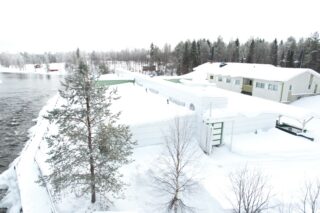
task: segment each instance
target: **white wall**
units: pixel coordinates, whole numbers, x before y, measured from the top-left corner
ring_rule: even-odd
[[[253,81],[252,96],[254,96],[263,98],[279,102],[281,97],[282,86],[282,82],[259,80],[256,79],[254,80]],[[276,91],[272,90],[269,90],[268,87],[269,84],[277,85],[277,89]],[[266,84],[264,88],[260,88],[256,87],[256,83],[258,82]]]
[[[181,105],[187,108],[189,108],[191,104],[193,104],[196,112],[201,114],[205,111],[211,106],[213,108],[222,108],[227,106],[227,98],[223,97],[208,97],[196,92],[192,92],[192,88],[187,88],[189,87],[177,83],[173,83],[168,81],[156,79],[151,78],[140,74],[136,74],[131,72],[121,72],[128,75],[132,78],[132,76],[135,80],[136,85],[140,86],[144,88],[149,92],[156,93],[156,94],[166,98],[172,101],[168,101],[171,103],[175,102],[176,104]]]
[[[275,127],[276,123],[276,119],[278,118],[278,115],[274,114],[261,114],[257,116],[250,118],[242,116],[237,118],[233,121],[228,121],[224,122],[223,143],[226,144],[236,143],[238,141],[235,141],[232,135],[242,134],[247,133],[258,133],[262,131],[266,131],[270,129]],[[232,124],[233,126],[233,131],[232,128]]]
[[[227,98],[217,97],[207,97],[197,93],[193,93],[184,89],[184,86],[169,82],[161,81],[139,75],[135,75],[136,85],[148,90],[148,92],[152,92],[164,97],[173,98],[182,103],[188,108],[190,103],[193,103],[195,107],[195,113],[192,117],[195,128],[195,137],[198,138],[200,145],[206,151],[211,148],[206,142],[211,141],[211,136],[207,126],[203,121],[203,113],[211,107],[214,108],[222,108],[227,106]],[[240,115],[233,118],[233,121],[228,120],[224,120],[223,141],[228,140],[232,131],[232,123],[233,125],[233,134],[253,132],[257,129],[268,129],[274,127],[278,115],[270,114],[262,114],[254,117],[247,117]],[[134,139],[138,140],[139,146],[141,146],[159,143],[163,143],[164,139],[164,132],[168,131],[168,123],[173,122],[174,118],[166,121],[160,121],[152,123],[146,123],[142,125],[131,126],[131,131],[132,129]],[[234,83],[235,79],[232,79],[231,83]],[[241,88],[241,85],[235,85]]]
[[[210,76],[214,74],[208,74],[207,80],[208,79],[210,83],[214,83],[218,86],[217,87],[240,93],[242,89],[242,83],[243,81],[241,77],[230,77],[219,75],[214,75],[214,78],[212,79],[210,79]],[[238,80],[240,81],[240,84],[236,85],[235,83],[237,79]],[[230,78],[231,80],[231,82],[229,83],[227,83],[227,78]],[[223,78],[222,79],[222,81],[219,81],[219,77]]]
[[[285,101],[290,102],[298,99],[298,98],[308,94],[314,94],[314,92],[316,85],[318,85],[316,93],[320,93],[320,78],[319,78],[315,75],[314,75],[312,83],[310,89],[307,87],[309,87],[309,83],[310,77],[312,74],[308,72],[305,72],[286,82],[285,82],[284,86],[283,101]],[[292,91],[291,89],[292,97],[288,96],[290,90],[289,89],[290,85],[292,85]]]
[[[222,143],[226,144],[230,144],[232,139],[232,135],[248,133],[252,133],[261,131],[265,131],[274,127],[275,127],[276,121],[279,115],[275,114],[264,113],[253,117],[247,117],[240,115],[228,120],[217,120],[218,123],[222,121],[224,126],[223,131],[223,138]],[[211,134],[210,127],[209,127],[203,123],[201,131],[202,131],[201,145],[202,149],[208,151],[206,152],[211,152],[211,141],[213,137]]]
[[[138,143],[137,147],[152,145],[165,143],[165,136],[168,135],[169,131],[173,124],[175,119],[175,117],[171,117],[173,118],[165,120],[149,123],[147,122],[142,124],[136,125],[130,125],[130,129],[133,135],[132,139],[137,141]],[[188,116],[184,116],[180,117],[181,120],[185,119],[194,124],[196,124],[196,117],[193,115],[186,115]],[[199,137],[198,132],[197,125],[193,125],[194,129],[193,129],[196,134],[195,136],[198,140]]]
[[[253,81],[252,96],[260,97],[263,98],[279,102],[281,97],[282,83],[280,82],[274,82],[262,80],[258,80],[254,79]],[[208,74],[208,76],[209,82],[214,83],[220,88],[236,92],[241,93],[242,89],[243,82],[243,78],[239,77],[231,77],[219,75],[214,75],[214,79],[210,79],[210,75],[212,75],[213,74]],[[268,84],[274,84],[278,87],[277,91],[271,90],[268,89]],[[265,84],[265,88],[257,88],[256,86],[256,82],[266,83]],[[240,80],[240,84],[238,85],[235,84],[236,80]],[[231,83],[227,83],[227,78],[231,79]],[[219,77],[221,77],[223,81],[219,81]]]

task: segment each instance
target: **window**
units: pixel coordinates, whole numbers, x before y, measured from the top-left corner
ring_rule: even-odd
[[[220,75],[218,78],[219,83],[220,82],[222,82],[222,77]]]
[[[265,83],[256,82],[256,88],[260,88],[264,89],[265,87]]]
[[[226,78],[226,83],[230,83],[231,82],[231,78]]]
[[[278,90],[278,86],[274,84],[269,84],[268,86],[268,90],[278,91],[276,90]]]
[[[210,75],[210,80],[213,80],[214,78],[214,76],[212,75]]]
[[[240,85],[240,80],[235,80],[235,85]]]
[[[289,88],[290,92],[292,89],[292,85],[290,85]]]

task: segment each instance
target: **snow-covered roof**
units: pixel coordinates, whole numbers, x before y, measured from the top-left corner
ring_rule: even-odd
[[[268,114],[280,115],[290,117],[302,122],[311,118],[312,117],[316,117],[320,118],[320,115],[301,108],[272,101],[257,97],[249,96],[234,92],[218,88],[214,86],[210,86],[199,84],[188,84],[184,83],[182,84],[169,82],[161,79],[150,78],[146,78],[146,82],[150,81],[155,88],[160,87],[166,87],[170,90],[170,94],[175,94],[181,96],[186,94],[193,98],[201,97],[210,102],[212,102],[212,109],[210,109],[210,105],[207,106],[207,115],[209,115],[210,111],[214,114],[214,119],[218,119],[233,118],[237,116],[254,117],[263,114]],[[162,97],[152,94],[148,94],[143,90],[139,90],[139,88],[129,87],[128,92],[132,100],[127,103],[137,103],[142,115],[143,114],[148,117],[147,113],[148,109],[156,107],[164,111],[157,115],[153,115],[154,111],[150,112],[150,117],[155,116],[159,119],[163,118],[161,115],[171,117],[176,113],[171,114],[170,110]],[[216,107],[220,98],[226,99],[223,103],[222,107]],[[144,77],[140,74],[136,74],[128,72],[123,72],[129,75]],[[140,94],[132,94],[137,88]],[[177,110],[183,112],[183,107],[178,107]],[[144,103],[143,108],[138,103]],[[136,119],[134,119],[127,119],[132,121]],[[140,100],[136,100],[138,96]],[[154,100],[150,98],[154,96]],[[169,110],[167,114],[165,110]],[[134,114],[141,114],[139,113],[131,113]],[[154,104],[156,106],[150,106]]]
[[[113,103],[112,107],[116,112],[120,109],[126,109],[121,112],[121,121],[127,124],[132,125],[137,125],[151,123],[160,122],[172,119],[178,116],[183,116],[192,115],[194,112],[185,107],[179,106],[175,104],[168,104],[166,99],[158,95],[154,94],[150,92],[146,92],[145,89],[134,85],[130,83],[125,84],[116,85],[118,93],[121,98]]]
[[[226,65],[221,67],[220,66],[221,63],[211,63],[209,62],[194,68],[195,71],[191,73],[184,76],[184,77],[201,78],[205,77],[209,73],[216,75],[220,75],[234,77],[241,77],[253,79],[257,79],[271,81],[280,81],[282,82],[287,81],[303,73],[308,72],[319,77],[320,79],[320,75],[312,69],[302,68],[282,68],[267,64],[258,64],[236,63],[226,63]]]

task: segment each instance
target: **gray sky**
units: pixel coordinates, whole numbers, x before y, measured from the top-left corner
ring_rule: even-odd
[[[189,0],[0,0],[0,52],[5,51],[13,52],[18,51],[40,52],[47,51],[67,51],[78,48],[86,50],[117,50],[127,48],[149,48],[151,41],[161,47],[165,42],[176,45],[180,40],[206,38],[214,41],[220,34],[226,42],[237,37],[243,42],[252,37],[260,37],[270,41],[275,38],[284,39],[291,35],[297,38],[309,36],[313,32],[320,30],[319,0]]]

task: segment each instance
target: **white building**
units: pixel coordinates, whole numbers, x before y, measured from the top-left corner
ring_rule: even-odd
[[[264,131],[275,127],[276,121],[280,117],[289,117],[293,118],[303,125],[314,116],[299,108],[259,98],[243,95],[215,87],[215,86],[202,85],[199,83],[190,84],[190,82],[175,83],[164,80],[130,72],[121,71],[117,73],[121,78],[134,79],[130,87],[126,86],[126,92],[121,93],[121,86],[119,86],[119,92],[122,97],[120,101],[124,105],[130,105],[130,111],[123,111],[124,121],[131,126],[133,136],[138,142],[139,146],[155,143],[159,143],[163,142],[163,133],[167,131],[168,125],[176,117],[188,117],[194,124],[195,137],[204,151],[210,153],[214,146],[218,146],[224,143],[232,144],[233,134],[249,133]],[[115,103],[115,108],[123,108]]]
[[[199,72],[203,73],[205,78],[211,83],[214,83],[217,87],[241,93],[259,97],[279,102],[286,103],[291,102],[305,96],[308,96],[316,94],[320,94],[320,74],[311,69],[301,68],[284,68],[276,67],[272,65],[260,64],[232,63],[206,63],[194,68],[195,73]],[[193,76],[192,72],[189,76]]]

